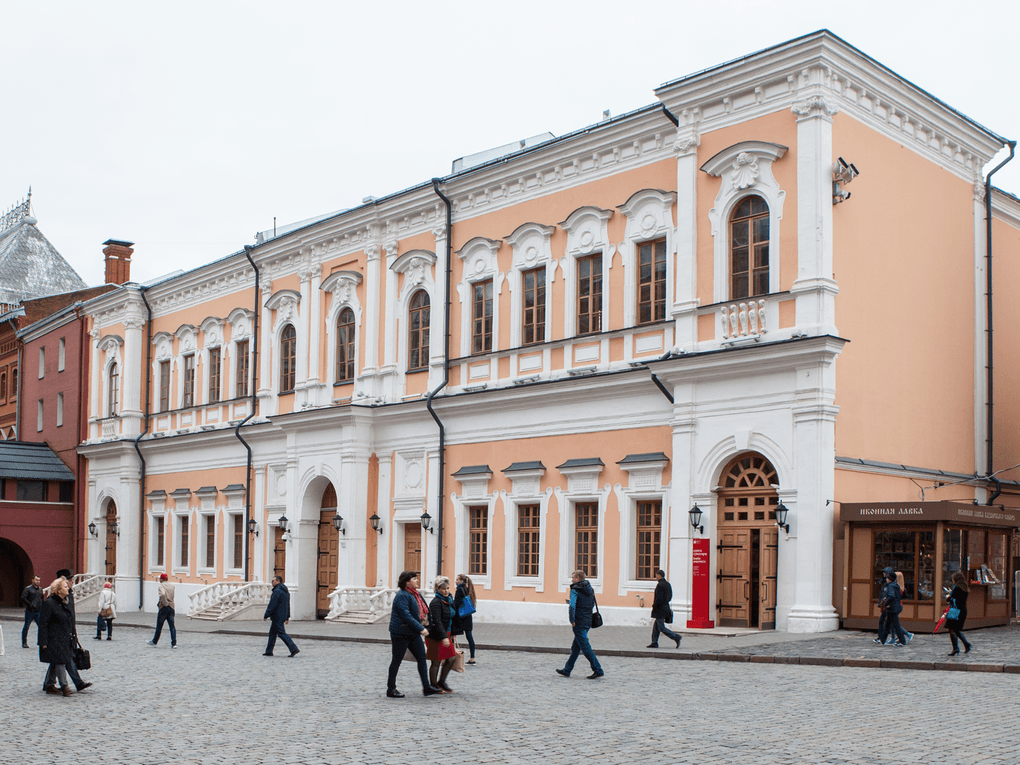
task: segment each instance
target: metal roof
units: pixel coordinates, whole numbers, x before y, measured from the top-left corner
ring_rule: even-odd
[[[518,471],[546,469],[544,465],[541,461],[528,461],[524,462],[517,462],[513,463],[508,467],[504,469],[503,473]]]
[[[25,217],[18,223],[0,234],[0,302],[15,304],[24,300],[71,292],[84,289],[88,286],[70,265],[36,227],[36,218]]]
[[[488,465],[479,465],[475,466],[467,466],[463,467],[452,475],[455,477],[460,476],[491,474],[492,472]]]
[[[11,441],[0,441],[0,478],[12,478],[22,480],[49,481],[75,481],[75,475],[45,443],[30,443]]]

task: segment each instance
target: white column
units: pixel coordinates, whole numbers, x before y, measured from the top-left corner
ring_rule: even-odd
[[[312,271],[306,265],[299,270],[300,286],[300,299],[298,310],[303,309],[303,315],[299,314],[296,318],[295,324],[296,334],[296,368],[295,391],[302,391],[302,401],[297,402],[299,406],[307,400],[303,393],[309,375],[309,354],[308,349],[311,318],[308,309],[310,302],[311,281]]]
[[[94,439],[100,437],[102,433],[100,420],[102,416],[102,411],[100,407],[100,397],[102,374],[102,363],[98,346],[101,331],[94,327],[89,333],[91,340],[91,353],[90,402],[89,406],[90,420],[89,438]]]
[[[796,322],[798,330],[810,334],[838,335],[835,323],[835,297],[839,289],[833,277],[833,223],[832,180],[833,176],[832,117],[839,109],[823,97],[816,95],[795,103],[792,109],[797,118],[798,272],[790,292],[796,296]]]
[[[366,392],[372,395],[378,395],[376,380],[370,379],[377,375],[379,363],[379,333],[380,299],[379,295],[382,260],[382,249],[377,245],[370,245],[365,248],[367,259],[367,276],[365,284],[366,304],[365,339],[365,366],[361,374],[366,378]]]
[[[693,350],[697,344],[697,308],[699,304],[697,297],[697,201],[698,146],[701,140],[697,133],[689,128],[678,129],[674,149],[677,156],[677,226],[674,240],[676,249],[673,316],[676,323],[676,345],[685,350]]]
[[[683,627],[691,617],[692,605],[692,562],[693,558],[692,533],[688,512],[694,503],[695,488],[693,484],[695,429],[696,423],[691,405],[693,386],[689,384],[674,386],[674,395],[679,404],[674,407],[674,417],[672,421],[671,498],[670,515],[667,526],[670,530],[668,558],[663,567],[672,585],[676,616],[675,620],[677,628]],[[710,514],[706,512],[705,522],[711,520]]]
[[[307,319],[309,328],[308,337],[308,364],[306,384],[307,388],[306,399],[310,404],[320,404],[327,403],[328,399],[321,397],[320,380],[320,363],[321,330],[323,323],[323,318],[321,314],[321,307],[322,291],[317,284],[321,282],[321,266],[317,264],[311,270],[311,286],[307,312]]]
[[[433,276],[436,285],[434,301],[430,307],[430,376],[429,385],[432,390],[441,383],[443,376],[446,324],[446,313],[445,309],[447,297],[446,290],[447,248],[446,229],[444,225],[434,228],[436,261]]]
[[[379,455],[379,468],[377,494],[378,498],[378,508],[376,512],[380,517],[380,523],[383,531],[381,535],[376,532],[377,539],[376,572],[376,583],[391,587],[395,587],[395,582],[391,582],[389,577],[391,556],[397,552],[392,548],[395,537],[396,525],[393,521],[390,492],[392,468],[392,456],[389,452]]]
[[[391,268],[398,256],[398,247],[395,241],[386,243],[385,281],[386,291],[384,329],[384,352],[382,373],[391,374],[397,369],[397,327],[401,317],[397,316],[398,290],[398,274]],[[393,395],[399,395],[399,391],[393,391]]]

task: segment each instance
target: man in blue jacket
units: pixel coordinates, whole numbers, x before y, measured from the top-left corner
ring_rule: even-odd
[[[263,619],[271,619],[271,626],[269,631],[267,648],[263,656],[272,656],[278,635],[290,650],[289,657],[293,657],[300,651],[286,631],[285,626],[289,621],[290,611],[290,604],[289,592],[281,577],[275,575],[272,581],[273,589],[271,597]]]
[[[588,632],[592,625],[592,614],[595,604],[594,592],[583,570],[573,572],[570,590],[569,611],[569,618],[573,631],[574,637],[569,658],[563,669],[556,669],[557,674],[569,678],[579,654],[583,653],[590,664],[593,673],[587,679],[599,679],[605,674],[591,647],[588,637]]]

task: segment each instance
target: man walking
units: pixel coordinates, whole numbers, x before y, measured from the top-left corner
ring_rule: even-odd
[[[595,604],[594,592],[583,570],[577,570],[572,575],[572,583],[570,588],[569,617],[574,636],[569,657],[563,669],[556,669],[557,674],[569,678],[579,654],[583,653],[590,664],[593,673],[587,679],[597,679],[604,676],[604,672],[590,645],[588,634],[592,624],[592,614]]]
[[[682,637],[665,626],[667,622],[671,623],[673,616],[670,604],[672,597],[672,591],[671,586],[665,578],[665,572],[659,568],[655,574],[657,582],[654,594],[651,616],[654,621],[652,629],[651,642],[646,648],[658,648],[658,640],[660,632],[670,639],[674,640],[678,649]]]
[[[160,638],[164,622],[168,624],[171,640],[171,647],[176,650],[176,632],[174,618],[175,614],[174,593],[174,586],[168,582],[168,576],[165,572],[160,577],[160,584],[158,588],[158,611],[156,628],[154,638],[146,643],[156,647]]]
[[[271,619],[271,626],[269,631],[267,648],[263,655],[272,657],[277,637],[285,643],[290,651],[289,657],[293,657],[300,651],[286,631],[285,626],[290,620],[289,591],[280,576],[274,576],[272,580],[273,588],[272,594],[263,619]]]
[[[43,600],[43,591],[40,585],[40,576],[35,576],[32,581],[24,590],[21,595],[21,601],[24,605],[25,609],[25,619],[22,634],[22,648],[29,648],[27,641],[28,631],[32,622],[35,622],[38,631],[40,613]]]

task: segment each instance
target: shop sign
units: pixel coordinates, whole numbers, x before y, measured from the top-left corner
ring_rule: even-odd
[[[941,501],[937,502],[921,502],[884,503],[842,503],[840,507],[840,520],[846,522],[899,523],[945,522],[989,526],[1017,527],[1020,523],[1020,512],[1012,509],[1006,510],[1000,506],[975,505],[970,503]]]

